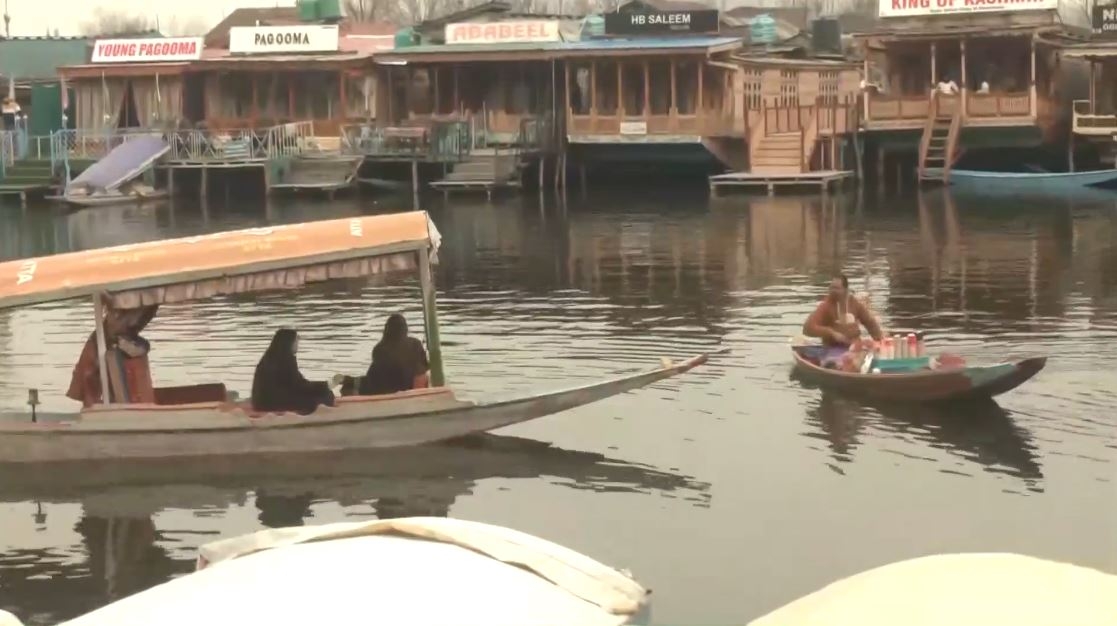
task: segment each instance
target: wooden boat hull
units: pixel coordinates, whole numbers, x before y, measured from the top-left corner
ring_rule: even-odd
[[[1030,190],[1059,191],[1071,191],[1117,180],[1117,169],[1100,170],[1081,172],[1053,173],[1039,172],[999,172],[951,169],[949,179],[950,185],[971,188],[980,186],[995,192],[999,190],[997,185],[1011,185],[1011,189],[1017,193]],[[931,177],[941,177],[942,172],[940,168],[927,168],[926,174]]]
[[[157,190],[152,193],[144,195],[113,194],[82,196],[48,196],[47,199],[64,203],[77,208],[85,208],[106,206],[139,205],[168,199],[169,195],[166,190]]]
[[[808,360],[793,346],[794,372],[798,378],[853,395],[880,400],[912,402],[941,402],[991,398],[1014,389],[1036,375],[1046,365],[1046,357],[1031,358],[1012,363],[889,374],[861,374],[822,368]]]
[[[630,391],[687,371],[707,361],[709,355],[701,355],[670,366],[579,387],[500,402],[476,403],[456,399],[448,388],[425,389],[384,396],[340,398],[336,407],[323,407],[310,416],[287,414],[251,415],[242,405],[215,402],[186,405],[110,405],[87,410],[75,421],[39,423],[0,421],[0,459],[8,463],[32,463],[108,459],[146,459],[302,452],[316,452],[412,446],[487,431],[560,412]]]

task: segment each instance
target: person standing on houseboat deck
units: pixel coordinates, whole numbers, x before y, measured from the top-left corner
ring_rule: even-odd
[[[105,361],[108,365],[110,402],[119,403],[155,403],[154,390],[148,357],[151,345],[139,334],[157,314],[158,304],[133,310],[118,311],[109,308],[104,323],[106,348]],[[66,396],[81,403],[86,408],[103,402],[96,334],[95,330],[89,337],[75,366]]]
[[[354,390],[361,395],[380,395],[400,392],[429,386],[429,362],[426,350],[419,339],[409,336],[406,320],[401,314],[397,313],[388,316],[381,339],[372,350],[372,361],[364,377],[358,380],[342,375],[342,395],[350,395]]]
[[[832,279],[827,296],[817,306],[815,310],[804,323],[802,331],[804,335],[821,339],[825,347],[825,352],[819,362],[841,357],[860,336],[860,326],[864,325],[873,339],[879,342],[883,337],[883,332],[878,321],[865,305],[850,293],[848,279],[843,273]]]
[[[298,337],[296,330],[285,328],[276,331],[270,344],[256,367],[252,387],[251,401],[254,410],[264,412],[296,412],[303,415],[313,413],[319,405],[334,406],[336,398],[325,381],[310,382],[300,373],[297,361]]]

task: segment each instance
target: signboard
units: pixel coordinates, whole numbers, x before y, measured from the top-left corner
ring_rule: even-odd
[[[882,18],[939,15],[956,15],[975,13],[1010,12],[1041,10],[1058,10],[1059,0],[879,0],[878,15]]]
[[[1117,37],[1117,6],[1094,6],[1092,10],[1092,29],[1093,35],[1103,38],[1113,39]]]
[[[527,20],[523,21],[508,21],[489,23],[456,23],[445,25],[445,44],[480,44],[546,42],[560,42],[559,24],[557,20]]]
[[[92,63],[155,62],[189,61],[200,59],[204,43],[202,37],[182,37],[174,38],[108,39],[95,41],[91,59]]]
[[[647,125],[645,121],[631,122],[620,122],[620,135],[647,135]]]
[[[335,52],[339,51],[339,29],[337,25],[305,24],[307,25],[234,27],[230,29],[229,40],[229,49],[232,54],[243,54],[296,53]]]
[[[611,35],[640,35],[682,33],[714,33],[719,31],[719,16],[717,10],[697,10],[693,11],[631,12],[605,13],[605,33]]]

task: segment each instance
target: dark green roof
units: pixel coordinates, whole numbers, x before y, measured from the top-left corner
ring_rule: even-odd
[[[24,38],[0,39],[0,75],[13,77],[19,82],[52,79],[57,78],[57,68],[61,66],[85,64],[89,60],[89,40],[84,38],[44,38]]]

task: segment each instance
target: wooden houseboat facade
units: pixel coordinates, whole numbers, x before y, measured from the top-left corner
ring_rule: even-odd
[[[1092,8],[1092,33],[1089,41],[1066,47],[1062,56],[1068,61],[1079,61],[1087,64],[1088,94],[1086,98],[1073,100],[1071,144],[1069,148],[1071,170],[1074,170],[1074,157],[1076,145],[1086,144],[1094,148],[1103,163],[1117,168],[1117,63],[1117,5],[1100,5]]]
[[[966,149],[1039,146],[1065,137],[1066,94],[1059,81],[1059,50],[1071,40],[1059,17],[1057,0],[1040,0],[1024,5],[1004,0],[987,3],[985,11],[933,13],[932,8],[896,8],[889,2],[880,3],[880,30],[854,35],[863,56],[865,84],[863,126],[880,151],[917,152],[917,170],[921,179],[930,177],[926,170],[940,171],[948,179],[950,168]],[[883,159],[878,157],[878,167],[883,169]]]

